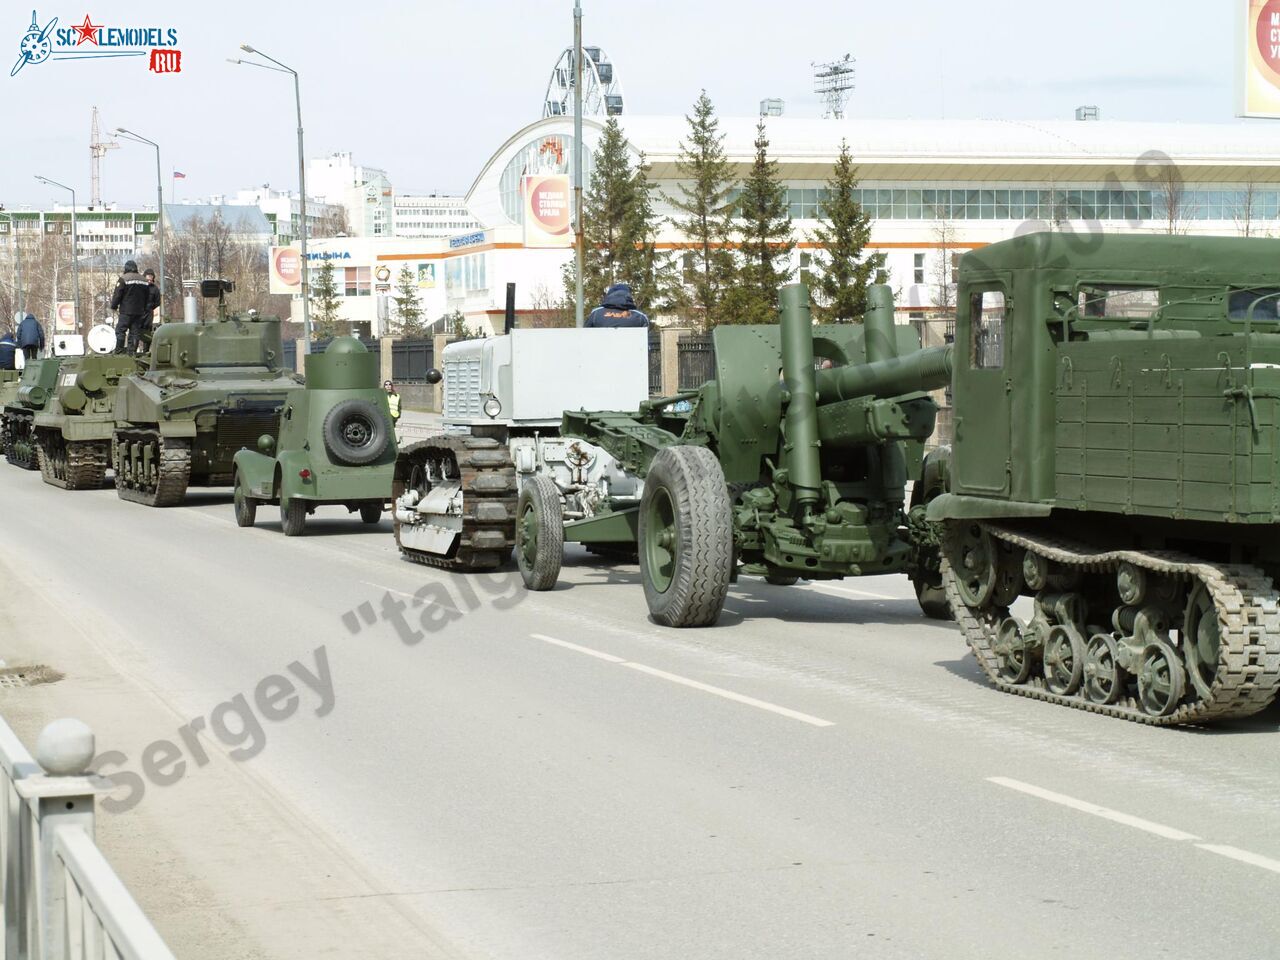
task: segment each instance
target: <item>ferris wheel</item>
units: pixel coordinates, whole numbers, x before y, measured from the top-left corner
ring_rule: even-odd
[[[623,91],[614,66],[599,46],[583,46],[583,77],[583,116],[616,116],[623,112]],[[561,54],[551,74],[544,99],[543,117],[572,116],[574,107],[574,92],[573,87],[575,76],[573,48],[566,48]]]

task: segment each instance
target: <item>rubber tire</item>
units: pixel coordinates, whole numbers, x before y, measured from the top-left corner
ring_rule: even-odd
[[[712,451],[700,446],[678,445],[662,448],[653,459],[645,483],[639,522],[639,559],[646,600],[653,621],[671,627],[712,626],[718,620],[728,589],[733,549],[731,502],[722,468]],[[659,489],[665,490],[672,503],[679,544],[678,562],[666,591],[656,589],[649,567],[649,514],[653,498]]]
[[[237,479],[233,497],[236,522],[238,527],[253,527],[256,519],[257,501],[253,498],[246,495],[242,486]]]
[[[296,497],[286,502],[282,501],[280,506],[281,526],[284,534],[289,537],[303,535],[307,515],[306,502]]]
[[[372,525],[380,522],[383,512],[383,507],[381,503],[366,503],[359,506],[359,512],[361,520],[364,524]]]
[[[767,583],[777,586],[791,586],[796,584],[800,580],[799,575],[775,573],[771,572],[766,574],[764,578]]]
[[[338,402],[326,415],[322,427],[322,435],[326,452],[335,463],[353,466],[363,466],[374,462],[386,451],[393,435],[393,429],[387,418],[374,402],[364,399],[349,399]],[[372,431],[368,443],[358,447],[351,445],[342,434],[342,427],[347,418],[358,415],[366,419]]]
[[[913,582],[919,607],[926,618],[941,621],[952,621],[954,617],[943,586],[934,587],[925,585],[917,581]]]
[[[548,591],[555,587],[562,564],[564,536],[563,521],[563,510],[558,489],[549,477],[536,474],[522,489],[517,505],[516,522],[518,528],[527,508],[533,511],[536,527],[537,544],[533,564],[529,564],[519,546],[517,530],[516,562],[526,588],[531,591]]]

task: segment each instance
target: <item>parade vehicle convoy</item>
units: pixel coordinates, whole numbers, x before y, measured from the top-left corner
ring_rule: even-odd
[[[201,296],[218,299],[217,319],[201,323],[164,323],[155,329],[147,369],[120,381],[116,405],[116,424],[112,438],[112,462],[117,493],[123,499],[159,507],[182,503],[188,486],[230,486],[233,474],[233,457],[240,448],[255,446],[264,435],[276,438],[280,412],[292,393],[302,388],[302,379],[284,367],[279,320],[228,314],[224,296],[235,288],[229,280],[201,280]]]
[[[98,325],[90,334],[91,351],[82,356],[65,358],[59,368],[55,386],[43,408],[34,414],[34,442],[40,471],[45,482],[68,490],[97,489],[104,485],[110,458],[112,436],[115,425],[115,398],[121,379],[139,372],[144,363],[138,358],[110,353],[114,343],[114,333],[108,325]]]
[[[39,470],[38,456],[35,442],[35,415],[45,408],[56,392],[60,367],[66,358],[57,356],[28,360],[23,368],[14,399],[5,405],[0,415],[0,442],[3,446],[5,458],[9,463],[24,469]]]
[[[739,568],[783,586],[807,580],[907,571],[917,577],[922,606],[937,616],[939,610],[937,563],[925,557],[935,547],[912,533],[925,527],[922,504],[910,524],[904,498],[907,481],[923,471],[923,443],[933,432],[937,407],[926,391],[943,386],[949,374],[950,348],[923,350],[913,329],[894,325],[892,296],[887,287],[875,286],[867,323],[813,328],[804,286],[784,287],[780,325],[719,327],[714,334],[718,378],[697,391],[621,405],[596,405],[578,389],[551,438],[519,445],[482,435],[479,421],[454,442],[460,455],[442,467],[438,459],[425,469],[412,461],[413,447],[403,452],[397,467],[396,518],[401,550],[424,543],[432,558],[460,567],[474,566],[478,533],[486,565],[497,565],[512,548],[527,586],[538,591],[555,585],[566,540],[607,552],[638,552],[648,608],[656,621],[671,626],[709,625],[718,618],[730,580]],[[503,382],[504,364],[480,365],[472,372],[450,368],[446,353],[446,418],[450,391],[497,415],[501,409],[491,384]],[[554,348],[540,371],[535,361],[522,374],[533,385],[557,377]],[[634,388],[638,399],[648,394],[643,363]],[[645,359],[644,343],[638,338],[634,357]],[[548,331],[526,331],[531,344]],[[410,541],[407,532],[439,536]]]
[[[397,446],[386,395],[380,388],[380,358],[352,336],[334,339],[323,353],[308,357],[305,388],[290,394],[279,416],[278,439],[267,433],[258,438],[257,449],[242,449],[234,455],[234,508],[238,526],[253,526],[258,505],[279,504],[282,530],[288,537],[303,533],[307,516],[322,504],[336,504],[358,513],[365,524],[378,523],[391,493]]]
[[[944,527],[943,576],[953,612],[980,665],[995,685],[1008,692],[1155,725],[1189,724],[1247,716],[1267,707],[1280,687],[1280,536],[1280,281],[1280,240],[1206,237],[1080,237],[1043,233],[1003,242],[965,256],[960,267],[954,380],[955,436],[947,469],[948,489],[928,503],[928,518]],[[1010,612],[1018,597],[1031,597],[1030,616]]]

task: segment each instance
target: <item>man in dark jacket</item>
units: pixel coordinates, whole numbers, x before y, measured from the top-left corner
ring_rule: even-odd
[[[151,298],[151,285],[138,273],[136,261],[128,260],[114,290],[110,303],[110,309],[118,311],[118,319],[116,327],[116,353],[135,353],[146,319]]]
[[[156,318],[156,311],[160,305],[161,297],[160,288],[156,281],[156,275],[154,270],[149,268],[142,274],[149,284],[148,311],[143,327],[141,335],[142,344],[144,351],[149,351]]]
[[[625,283],[616,283],[609,287],[599,307],[593,310],[585,323],[586,328],[649,327],[648,317],[636,307],[629,284]]]
[[[21,321],[16,332],[16,342],[26,360],[36,359],[38,352],[45,347],[45,338],[43,329],[32,313],[28,313]]]
[[[11,370],[15,369],[15,353],[17,348],[15,338],[13,332],[6,332],[0,339],[0,370]]]

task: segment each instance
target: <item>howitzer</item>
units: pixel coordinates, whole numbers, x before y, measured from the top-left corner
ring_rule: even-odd
[[[806,286],[783,287],[779,325],[718,327],[714,334],[717,378],[696,391],[647,402],[636,412],[565,412],[561,433],[601,447],[644,484],[641,493],[605,498],[593,516],[561,523],[532,486],[521,493],[515,544],[522,569],[544,568],[565,541],[615,549],[637,549],[650,612],[658,622],[673,626],[707,625],[716,621],[730,580],[739,569],[777,584],[914,570],[930,563],[904,509],[907,481],[921,474],[924,443],[933,433],[938,406],[927,393],[950,382],[952,347],[921,349],[916,331],[894,323],[892,294],[886,286],[872,287],[864,324],[812,325]]]

